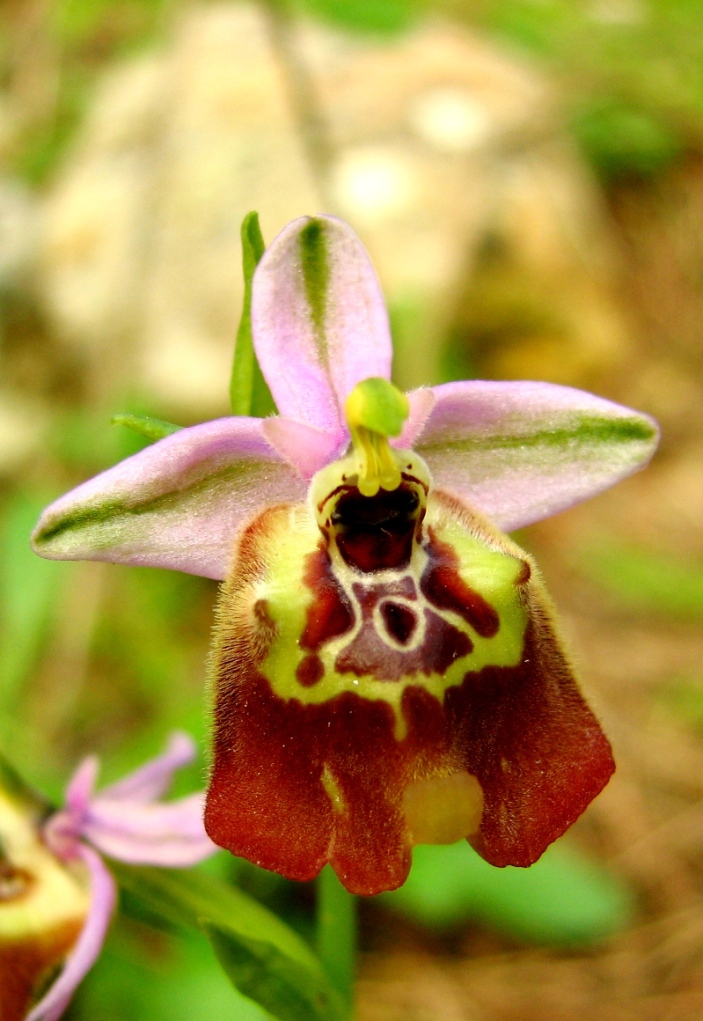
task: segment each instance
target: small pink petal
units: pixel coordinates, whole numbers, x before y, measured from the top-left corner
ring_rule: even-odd
[[[306,424],[283,418],[276,417],[265,420],[263,426],[264,435],[275,450],[299,471],[303,478],[309,481],[317,471],[341,454],[348,441],[348,435],[340,439],[337,434],[322,431]]]
[[[268,503],[305,499],[306,483],[265,440],[260,419],[234,417],[217,420],[176,432],[66,494],[45,510],[32,537],[35,552],[50,559],[87,559],[170,568],[217,579],[225,578],[233,539],[241,525]]]
[[[434,387],[436,402],[415,447],[427,461],[436,486],[463,497],[507,532],[553,514],[598,493],[646,465],[658,442],[658,427],[651,417],[577,389],[544,383],[471,381]]]
[[[63,969],[44,997],[36,1004],[27,1017],[25,1021],[58,1021],[68,1006],[77,987],[93,965],[101,950],[116,901],[116,888],[114,880],[98,854],[89,847],[80,846],[79,854],[89,868],[91,880],[91,902],[85,924],[72,951],[67,958]]]
[[[96,756],[91,756],[83,760],[72,776],[66,789],[66,806],[49,817],[43,827],[43,839],[56,855],[65,860],[76,857],[79,853],[79,843],[83,825],[93,794],[99,766],[99,762]]]
[[[357,383],[371,376],[389,378],[392,350],[386,309],[376,275],[360,240],[347,224],[329,215],[312,218],[304,217],[291,222],[275,239],[265,253],[254,275],[252,297],[252,327],[255,347],[261,368],[281,414],[332,434],[337,442],[346,434],[344,401]]]
[[[85,814],[94,791],[99,768],[99,761],[97,756],[90,756],[82,761],[72,776],[67,786],[65,798],[67,811],[76,817],[81,818]]]
[[[424,387],[406,393],[409,404],[409,414],[401,434],[397,439],[391,440],[391,445],[400,449],[406,449],[414,447],[425,426],[435,404],[436,399],[432,388]]]
[[[166,749],[163,753],[120,780],[103,789],[98,796],[98,800],[145,802],[152,801],[165,795],[171,785],[175,771],[193,761],[197,753],[196,745],[190,736],[182,732],[174,732],[169,739]]]
[[[131,803],[123,800],[113,801],[99,797],[94,802],[83,832],[84,837],[102,852],[114,858],[134,864],[147,864],[171,867],[187,867],[201,861],[218,850],[205,833],[203,822],[204,795],[199,793],[165,804]]]

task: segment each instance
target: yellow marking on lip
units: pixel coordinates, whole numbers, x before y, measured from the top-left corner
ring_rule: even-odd
[[[346,804],[340,787],[336,779],[327,764],[325,764],[322,771],[321,780],[323,786],[330,799],[334,812],[340,815],[345,813],[346,809]]]
[[[304,704],[321,704],[349,690],[369,700],[382,700],[391,705],[396,715],[398,741],[405,735],[405,721],[400,707],[405,689],[411,686],[420,687],[441,702],[447,689],[461,684],[467,672],[477,672],[486,666],[515,667],[521,662],[527,615],[523,597],[517,583],[524,570],[524,554],[506,537],[495,538],[492,530],[483,531],[483,519],[472,514],[455,501],[440,494],[429,495],[426,520],[440,540],[450,543],[459,556],[461,577],[476,590],[497,610],[501,621],[497,635],[483,638],[453,611],[441,611],[446,620],[469,636],[474,650],[452,663],[444,674],[412,673],[398,681],[380,681],[372,675],[341,674],[334,668],[337,657],[357,636],[362,625],[360,608],[352,587],[355,582],[369,580],[344,562],[334,544],[329,545],[333,572],[355,612],[353,628],[323,644],[317,651],[324,669],[320,681],[307,688],[296,679],[296,670],[308,651],[299,647],[309,609],[316,599],[304,583],[305,557],[319,547],[322,537],[309,510],[301,505],[271,510],[266,540],[257,551],[263,568],[248,598],[265,598],[274,633],[260,668],[279,698],[298,700]],[[438,612],[420,591],[419,581],[429,557],[424,546],[416,542],[409,566],[402,570],[387,569],[374,574],[373,583],[389,583],[411,574],[415,581],[418,598],[414,605],[421,614],[427,606]]]

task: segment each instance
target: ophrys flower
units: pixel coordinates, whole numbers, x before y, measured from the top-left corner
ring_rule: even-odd
[[[399,885],[408,872],[412,843],[467,839],[494,865],[529,865],[576,818],[607,781],[613,768],[609,745],[578,690],[534,562],[503,534],[595,494],[644,465],[656,445],[656,425],[646,416],[578,390],[541,383],[464,382],[419,389],[404,397],[389,383],[391,346],[385,309],[369,259],[349,226],[328,216],[291,223],[266,251],[253,280],[252,325],[258,361],[282,415],[267,419],[227,418],[177,432],[70,493],[48,508],[35,531],[35,548],[44,556],[163,566],[224,579],[213,656],[215,743],[205,825],[216,843],[293,879],[311,879],[328,860],[350,890],[368,894]]]

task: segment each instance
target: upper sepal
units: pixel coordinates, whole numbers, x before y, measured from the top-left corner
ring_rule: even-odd
[[[358,237],[346,223],[331,216],[301,217],[287,226],[267,249],[254,275],[252,299],[252,324],[256,353],[262,370],[281,414],[332,434],[338,440],[346,435],[344,402],[357,383],[369,377],[390,377],[391,341],[385,304],[375,272]]]

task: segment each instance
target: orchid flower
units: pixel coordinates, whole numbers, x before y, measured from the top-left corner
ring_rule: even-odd
[[[345,223],[327,216],[291,222],[265,252],[253,279],[251,317],[255,353],[281,415],[272,418],[230,417],[178,431],[62,497],[45,511],[34,534],[34,549],[43,556],[162,566],[223,580],[212,659],[215,737],[205,823],[214,842],[288,878],[308,881],[329,861],[348,890],[366,895],[399,886],[408,873],[412,844],[467,839],[491,864],[528,866],[576,819],[609,779],[614,767],[608,742],[581,695],[534,561],[503,534],[591,497],[645,465],[657,443],[657,427],[650,417],[576,389],[534,382],[456,382],[402,394],[390,383],[391,343],[386,311],[373,269],[359,240]]]
[[[56,1021],[66,1009],[76,989],[95,961],[104,941],[116,899],[116,884],[100,853],[125,862],[183,868],[196,864],[217,850],[203,828],[203,796],[197,793],[171,802],[160,801],[170,785],[174,772],[195,758],[195,745],[185,734],[174,733],[164,753],[120,781],[94,793],[99,760],[91,756],[81,764],[67,786],[65,807],[50,815],[38,831],[12,798],[0,795],[0,846],[5,854],[4,879],[12,875],[14,895],[0,896],[0,975],[3,993],[3,1019],[21,1021],[34,989],[46,971],[63,962],[62,970],[38,1003],[26,1015],[26,1021]]]

